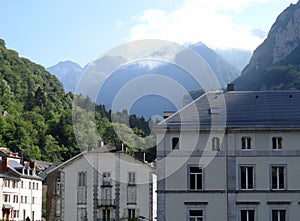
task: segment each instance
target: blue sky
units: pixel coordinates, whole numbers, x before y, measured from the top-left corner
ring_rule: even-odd
[[[258,29],[267,33],[278,15],[292,3],[296,4],[297,0],[203,0],[113,0],[108,1],[100,0],[45,0],[41,1],[33,0],[10,0],[0,2],[0,38],[4,39],[8,48],[18,51],[20,55],[46,67],[54,65],[60,61],[71,60],[83,65],[96,58],[110,49],[120,44],[139,39],[152,38],[174,41],[179,43],[196,42],[202,42],[213,48],[241,48],[254,50],[264,39],[253,35],[251,30]]]

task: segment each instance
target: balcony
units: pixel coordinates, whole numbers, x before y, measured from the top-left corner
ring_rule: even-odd
[[[115,207],[116,205],[116,200],[114,199],[99,199],[98,202],[98,206],[101,207]]]

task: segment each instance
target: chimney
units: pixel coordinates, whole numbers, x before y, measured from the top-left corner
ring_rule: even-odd
[[[231,84],[227,84],[227,92],[232,91],[234,91],[234,84],[230,83]]]
[[[138,151],[134,153],[134,157],[139,160],[143,162],[146,162],[145,154],[146,153],[140,150],[138,150]]]
[[[9,158],[5,157],[7,158],[3,158],[2,161],[2,172],[7,172],[8,171],[9,163]]]
[[[171,116],[171,115],[175,113],[174,111],[164,111],[163,114],[163,119],[165,119]]]
[[[32,175],[35,175],[36,169],[36,162],[34,161],[30,161],[29,164],[30,169],[31,167]]]

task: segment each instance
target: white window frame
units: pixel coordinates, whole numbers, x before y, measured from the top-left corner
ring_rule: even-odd
[[[287,187],[287,166],[285,165],[270,165],[270,189],[273,190],[285,190]],[[280,181],[279,172],[279,168],[283,168],[284,171],[283,172],[284,178],[283,176],[284,187],[282,188],[280,188]],[[276,188],[273,188],[273,168],[277,168],[276,173],[276,177],[277,179],[276,184]]]
[[[282,150],[283,148],[283,137],[277,136],[273,136],[272,139],[272,149],[275,150]]]
[[[239,208],[239,210],[238,215],[239,213],[238,221],[242,221],[242,211],[247,211],[247,220],[245,221],[251,221],[249,215],[249,211],[254,211],[254,221],[258,220],[257,217],[257,208],[252,206],[253,205],[247,205],[249,206],[244,206]]]
[[[241,148],[243,151],[247,150],[251,150],[253,149],[252,145],[253,147],[253,140],[251,136],[242,136],[241,139]]]
[[[255,165],[239,165],[239,186],[241,190],[254,190],[256,185],[255,180]],[[242,188],[242,168],[246,168],[246,187],[244,188]],[[248,169],[251,168],[252,168],[253,171],[251,172],[253,173],[252,175],[253,185],[252,183],[253,187],[251,188],[249,188],[249,173]]]
[[[271,207],[270,210],[270,221],[275,221],[272,219],[273,211],[277,211],[277,212],[281,211],[285,211],[285,220],[283,221],[288,221],[288,208],[286,207]],[[284,220],[280,220],[280,215],[278,212],[277,216],[278,214],[278,221],[282,221]]]
[[[199,165],[189,165],[188,170],[188,189],[190,190],[204,190],[204,168]],[[191,187],[191,175],[195,175],[195,188],[193,189]],[[197,176],[200,175],[201,177],[201,188],[198,188]],[[201,172],[191,172],[191,168],[197,168],[201,170]]]
[[[187,213],[187,221],[191,221],[191,219],[195,221],[197,221],[199,218],[203,220],[202,221],[206,220],[205,219],[205,210],[202,208],[188,208]],[[202,215],[196,216],[192,216],[190,215],[190,211],[201,211],[202,213]]]

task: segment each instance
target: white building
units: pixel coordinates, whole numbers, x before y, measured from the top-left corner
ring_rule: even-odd
[[[292,221],[299,220],[300,214],[300,180],[299,176],[300,160],[300,92],[246,92],[230,91],[226,93],[208,93],[199,98],[195,102],[169,117],[156,128],[158,143],[157,155],[158,195],[158,220],[215,221],[219,220],[230,221]]]
[[[155,191],[153,183],[155,179],[154,169],[147,164],[134,158],[122,151],[117,151],[109,146],[105,146],[98,149],[84,152],[62,164],[47,174],[48,197],[47,220],[104,220],[137,220],[138,217],[141,220],[153,220],[156,215],[156,200]]]
[[[31,162],[26,166],[20,165],[20,157],[5,148],[0,148],[1,163],[0,176],[0,192],[1,194],[0,201],[2,208],[2,214],[1,216],[2,220],[19,221],[24,221],[28,217],[32,221],[38,221],[42,220],[42,216],[41,212],[42,206],[42,182],[40,177],[35,174],[35,163]]]

